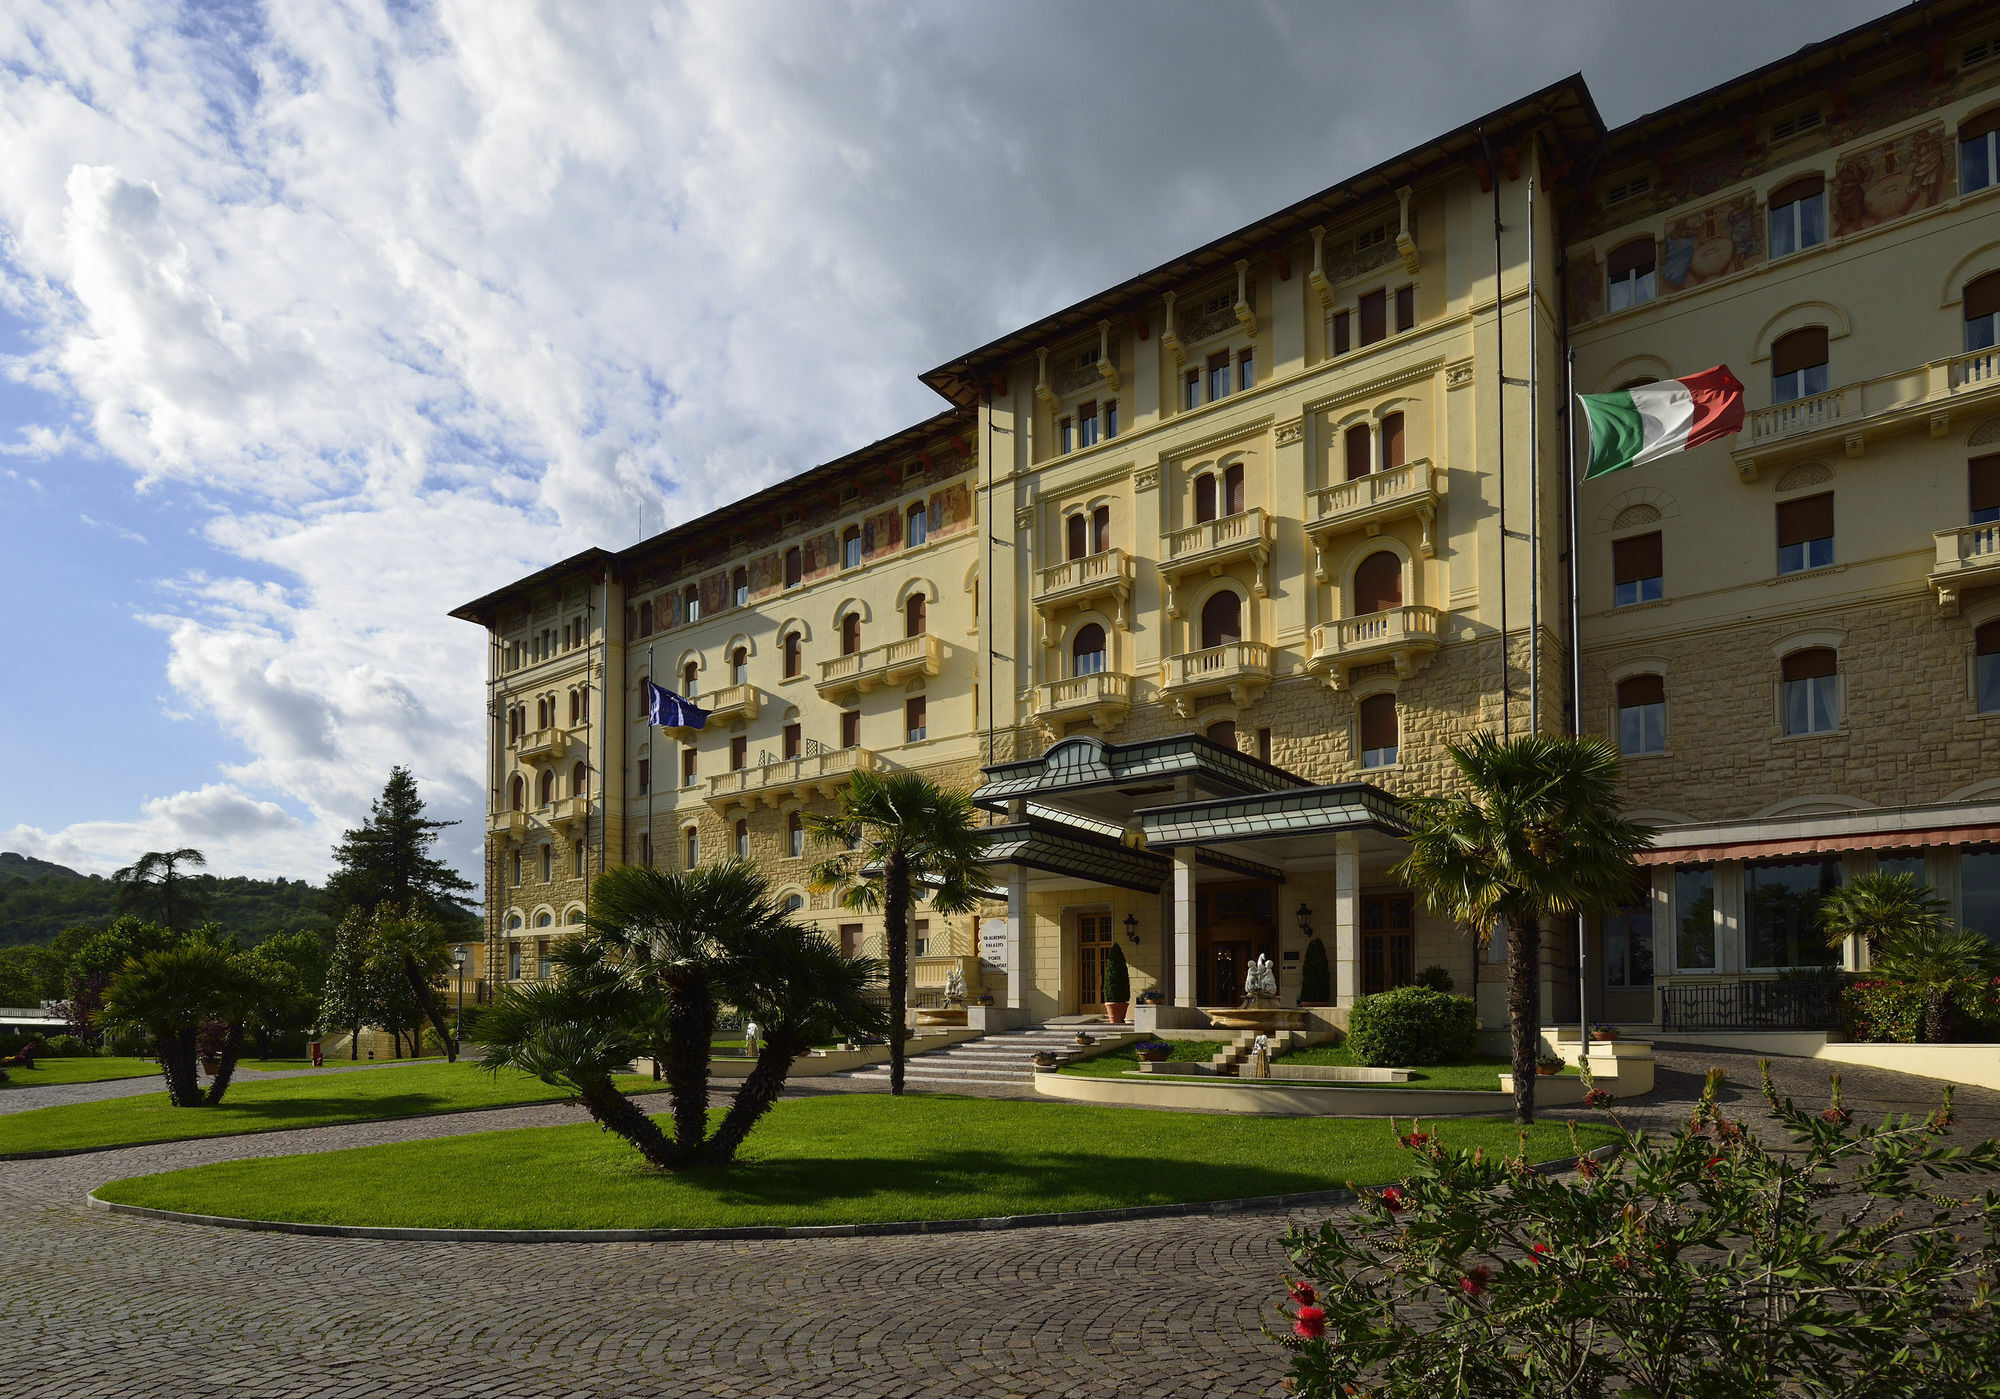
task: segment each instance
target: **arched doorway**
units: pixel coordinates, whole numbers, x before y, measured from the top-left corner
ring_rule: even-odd
[[[1235,643],[1242,639],[1242,598],[1230,588],[1223,588],[1209,597],[1203,604],[1200,619],[1200,643],[1202,650]]]

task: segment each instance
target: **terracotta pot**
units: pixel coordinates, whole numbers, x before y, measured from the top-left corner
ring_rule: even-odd
[[[1561,1066],[1549,1066],[1537,1064],[1536,1069],[1537,1076],[1557,1076],[1561,1071]]]
[[[1606,1031],[1593,1030],[1591,1036],[1594,1042],[1614,1042],[1618,1040],[1620,1032],[1614,1029]]]
[[[1105,1002],[1104,1006],[1108,1021],[1113,1024],[1125,1024],[1130,1006],[1130,1002]]]
[[[1161,1063],[1169,1060],[1169,1051],[1145,1051],[1140,1053],[1139,1057],[1143,1062],[1152,1063]]]
[[[1032,1061],[1037,1069],[1054,1069],[1058,1062],[1055,1055],[1047,1053],[1037,1053]]]

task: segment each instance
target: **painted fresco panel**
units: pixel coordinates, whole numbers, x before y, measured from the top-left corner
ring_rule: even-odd
[[[1951,162],[1946,159],[1943,126],[1934,125],[1843,157],[1837,166],[1834,182],[1832,225],[1836,237],[1861,231],[1940,203],[1951,191]]]
[[[699,585],[700,591],[701,613],[703,617],[712,617],[727,609],[731,604],[728,573],[715,573],[702,578]]]
[[[778,590],[782,584],[782,555],[775,552],[757,556],[748,565],[751,590],[754,597]]]
[[[812,578],[823,574],[836,567],[838,541],[835,534],[831,531],[808,537],[802,544],[805,577]]]
[[[1668,289],[1677,291],[1717,279],[1763,262],[1765,250],[1762,210],[1754,194],[1746,191],[1738,196],[1676,218],[1667,224],[1664,255],[1659,271],[1660,282]]]
[[[872,558],[891,552],[900,547],[902,540],[902,517],[898,510],[893,508],[868,516],[863,523],[863,552],[865,558]]]
[[[934,492],[929,497],[928,515],[928,533],[933,536],[951,533],[970,526],[972,515],[970,493],[966,483],[958,482]]]

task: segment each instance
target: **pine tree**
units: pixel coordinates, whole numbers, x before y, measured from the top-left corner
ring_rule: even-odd
[[[385,904],[429,915],[449,928],[466,924],[476,887],[430,852],[440,831],[459,823],[427,819],[414,779],[406,767],[393,768],[380,798],[371,804],[371,816],[360,828],[348,830],[333,852],[337,867],[326,888],[331,914],[338,920],[354,909],[367,912]]]

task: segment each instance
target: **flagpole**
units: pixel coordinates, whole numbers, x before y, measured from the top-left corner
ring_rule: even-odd
[[[1566,345],[1565,350],[1565,466],[1567,502],[1567,539],[1569,574],[1571,702],[1571,733],[1582,735],[1581,692],[1580,586],[1576,438],[1577,399],[1574,393],[1574,351]],[[1590,1036],[1587,984],[1587,920],[1582,914],[1577,915],[1577,936],[1580,1054],[1584,1067],[1588,1067]]]
[[[1538,290],[1538,267],[1536,259],[1535,182],[1531,175],[1527,182],[1528,240],[1528,275],[1529,403],[1530,597],[1529,678],[1530,700],[1529,735],[1540,734],[1539,680],[1540,632],[1539,609],[1541,574],[1539,554],[1539,484],[1538,387],[1537,380],[1539,325]]]
[[[648,726],[647,754],[648,770],[647,797],[646,864],[649,869],[655,866],[653,846],[654,826],[653,793],[658,781],[656,756],[651,746],[656,731],[651,721],[652,705],[652,686],[657,684],[653,644],[649,641],[647,683],[649,687],[646,694]]]

